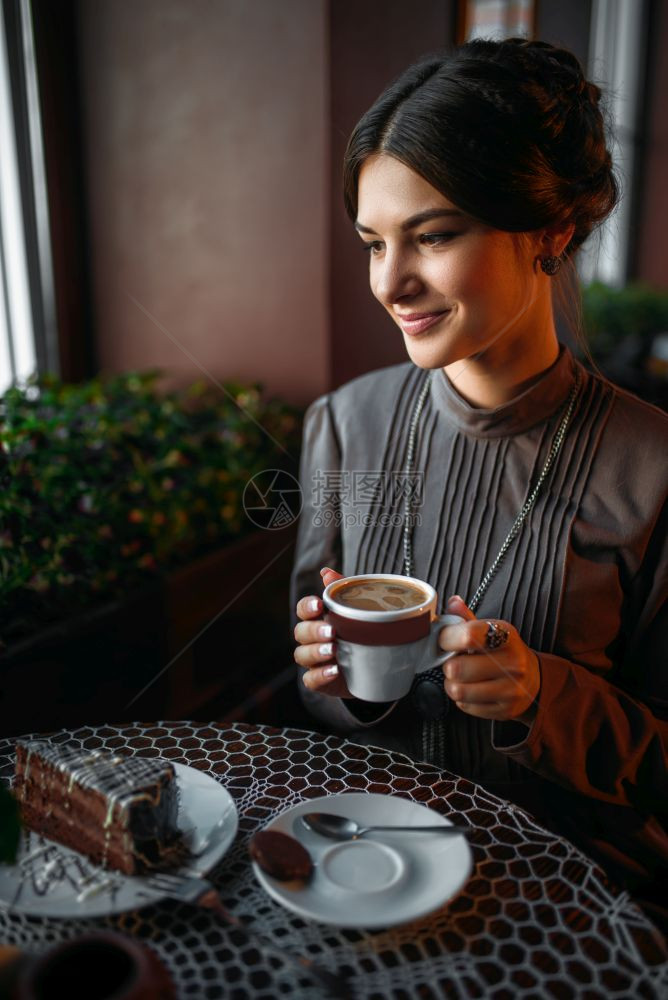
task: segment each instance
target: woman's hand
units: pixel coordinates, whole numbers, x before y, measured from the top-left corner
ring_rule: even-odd
[[[478,620],[460,597],[453,597],[447,602],[447,613],[459,615],[467,620],[463,623],[444,627],[439,634],[439,644],[443,649],[461,652],[443,664],[446,692],[462,711],[474,716],[502,721],[515,720],[531,726],[536,712],[541,680],[538,657],[523,641],[514,627],[506,622],[494,621],[509,633],[508,641],[492,650],[486,644],[488,625],[487,620]]]
[[[314,596],[306,596],[299,601],[296,608],[297,616],[301,619],[294,629],[295,640],[299,643],[294,652],[294,660],[301,666],[306,668],[302,679],[305,686],[312,691],[337,697],[348,698],[352,697],[343,679],[340,675],[335,659],[335,638],[333,628],[322,620],[323,604],[321,598]],[[338,579],[342,579],[342,575],[327,567],[320,571],[324,587]]]

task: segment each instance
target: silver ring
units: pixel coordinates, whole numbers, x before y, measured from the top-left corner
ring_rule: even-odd
[[[488,649],[496,649],[504,645],[508,640],[510,636],[509,630],[495,622],[491,621],[487,621],[488,628],[485,641],[485,644]]]

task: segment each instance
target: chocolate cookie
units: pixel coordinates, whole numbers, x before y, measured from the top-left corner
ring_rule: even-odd
[[[310,878],[313,870],[313,864],[309,853],[299,841],[288,835],[275,831],[265,830],[257,833],[253,836],[249,845],[249,854],[264,872],[283,882],[295,881],[304,882]]]

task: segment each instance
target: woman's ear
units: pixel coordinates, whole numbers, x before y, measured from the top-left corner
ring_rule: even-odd
[[[574,223],[570,223],[566,226],[562,225],[545,228],[540,236],[539,252],[547,256],[561,257],[567,248],[573,236],[575,228]]]

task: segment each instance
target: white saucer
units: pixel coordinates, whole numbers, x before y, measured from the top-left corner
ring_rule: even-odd
[[[469,878],[472,866],[471,852],[465,837],[425,833],[380,832],[367,834],[359,841],[338,842],[317,834],[307,828],[300,818],[306,812],[330,812],[356,820],[362,825],[433,826],[438,828],[452,823],[433,810],[398,796],[358,793],[343,793],[307,800],[281,814],[265,828],[295,836],[308,850],[316,867],[312,877],[301,889],[279,882],[252,864],[257,879],[271,897],[298,915],[330,925],[347,928],[380,928],[394,926],[422,917],[438,908],[458,893]]]

